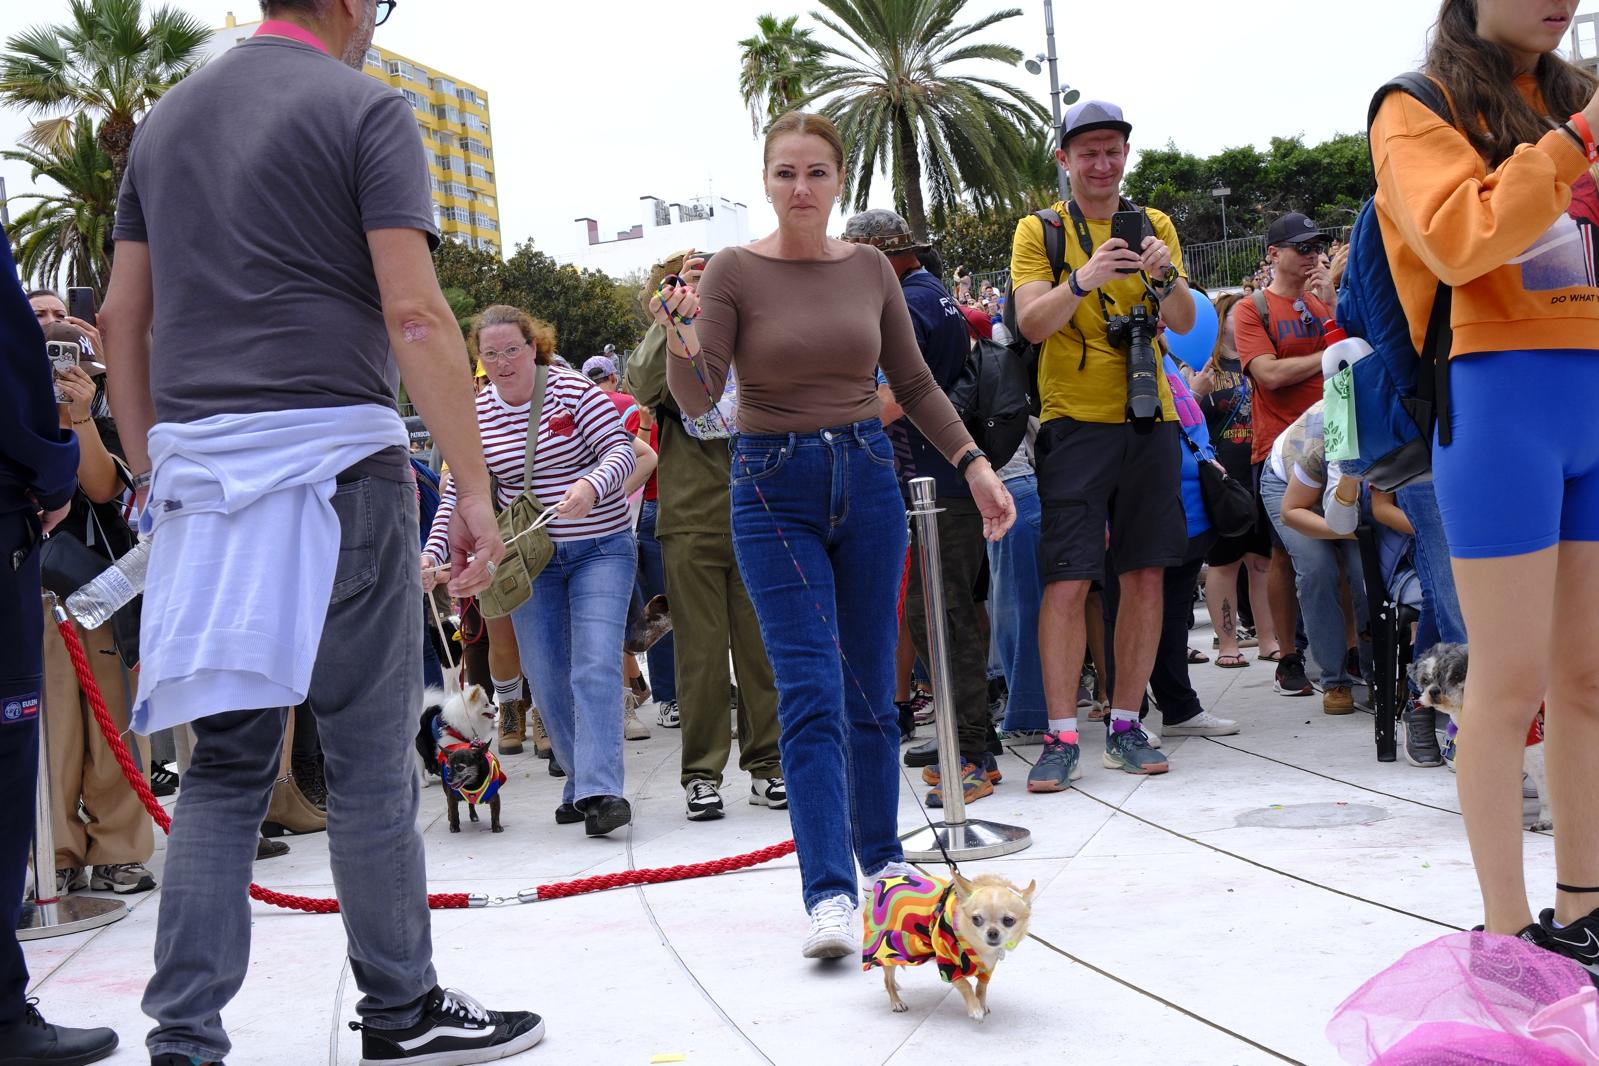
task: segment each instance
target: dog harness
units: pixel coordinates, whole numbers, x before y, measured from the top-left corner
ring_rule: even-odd
[[[863,971],[879,966],[916,965],[935,960],[941,977],[946,982],[975,976],[982,972],[977,956],[960,941],[955,929],[956,898],[953,881],[947,883],[915,874],[881,879],[874,884],[869,907],[864,912]]]
[[[495,754],[486,747],[481,749],[488,765],[488,771],[482,783],[472,789],[460,789],[449,782],[448,753],[471,748],[473,744],[451,727],[443,725],[441,717],[434,720],[432,728],[437,753],[436,757],[440,775],[445,787],[472,805],[483,804],[494,798],[507,778]]]

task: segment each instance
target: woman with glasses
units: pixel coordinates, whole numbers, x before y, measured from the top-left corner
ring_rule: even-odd
[[[1599,298],[1593,244],[1599,204],[1592,163],[1599,158],[1599,81],[1561,57],[1578,0],[1444,0],[1423,68],[1454,108],[1454,123],[1402,91],[1385,96],[1370,133],[1377,180],[1376,209],[1395,283],[1418,350],[1437,299],[1450,298],[1449,396],[1432,453],[1434,483],[1471,648],[1456,768],[1462,810],[1490,933],[1517,935],[1599,971],[1599,659],[1590,652],[1599,635],[1599,440],[1593,426],[1592,399],[1599,390]],[[1541,702],[1546,702],[1547,781],[1554,822],[1555,878],[1538,886],[1542,915],[1529,906],[1523,861],[1522,740]]]
[[[584,822],[589,836],[601,836],[631,822],[631,811],[623,796],[622,723],[616,700],[622,685],[620,650],[636,567],[636,548],[626,496],[654,469],[654,453],[639,456],[614,404],[587,377],[554,365],[555,331],[517,308],[495,304],[481,314],[468,339],[487,373],[489,384],[477,395],[476,408],[486,464],[496,483],[496,503],[503,508],[528,488],[555,516],[546,527],[556,554],[535,580],[532,598],[512,613],[518,648],[557,761],[567,772],[562,804],[554,814],[558,825]],[[436,574],[447,557],[447,527],[455,502],[453,489],[444,491],[422,559],[424,573]],[[531,486],[523,482],[528,432],[537,377],[541,367],[546,377]]]

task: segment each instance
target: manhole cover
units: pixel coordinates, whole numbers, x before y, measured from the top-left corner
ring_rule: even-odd
[[[1365,804],[1337,803],[1306,803],[1302,804],[1278,805],[1246,811],[1237,816],[1236,824],[1241,827],[1257,827],[1287,829],[1317,829],[1366,824],[1388,819],[1391,815],[1383,808]]]

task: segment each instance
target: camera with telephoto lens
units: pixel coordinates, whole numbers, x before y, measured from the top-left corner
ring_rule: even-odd
[[[1160,361],[1154,346],[1155,323],[1147,306],[1140,304],[1132,308],[1127,315],[1112,317],[1107,324],[1107,333],[1110,344],[1127,352],[1127,418],[1139,433],[1149,433],[1161,412],[1159,388]]]

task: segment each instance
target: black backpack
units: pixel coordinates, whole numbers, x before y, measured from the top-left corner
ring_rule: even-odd
[[[948,396],[976,443],[996,470],[1010,462],[1025,438],[1029,418],[1041,411],[1037,381],[1040,346],[1027,341],[1017,327],[1013,284],[1007,284],[1002,322],[1012,339],[1008,345],[979,337],[962,372]],[[1065,243],[1063,221],[1053,208],[1035,212],[1043,227],[1044,242],[1055,286],[1065,269]]]

